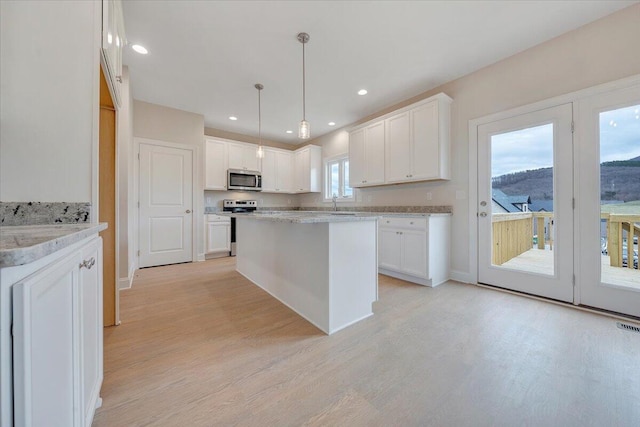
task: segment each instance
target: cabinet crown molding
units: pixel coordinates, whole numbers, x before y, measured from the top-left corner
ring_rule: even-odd
[[[394,116],[400,113],[408,111],[425,104],[435,101],[440,101],[450,105],[454,100],[443,92],[437,94],[427,98],[421,100],[406,106],[402,107],[380,116],[371,119],[365,122],[358,124],[346,129],[349,133],[360,129],[368,126],[376,122],[381,121]]]

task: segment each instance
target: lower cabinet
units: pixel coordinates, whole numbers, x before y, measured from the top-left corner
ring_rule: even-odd
[[[231,248],[231,220],[229,217],[211,214],[207,214],[205,217],[205,228],[206,232],[205,241],[205,248],[206,255],[216,254],[224,256],[227,256]]]
[[[435,286],[449,279],[449,257],[450,215],[433,215],[426,217],[383,217],[379,222],[379,273],[427,286]]]
[[[14,426],[90,426],[96,409],[101,403],[99,395],[103,377],[102,258],[102,239],[97,236],[84,245],[16,283],[13,287],[13,418]]]

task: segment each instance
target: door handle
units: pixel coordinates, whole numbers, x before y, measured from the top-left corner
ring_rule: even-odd
[[[187,209],[186,212],[187,214],[191,213],[191,210]]]
[[[485,212],[481,212],[479,215],[482,217],[486,217],[487,215],[487,213]]]

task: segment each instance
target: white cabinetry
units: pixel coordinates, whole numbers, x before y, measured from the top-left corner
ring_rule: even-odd
[[[310,145],[294,151],[294,184],[293,193],[321,192],[321,147]]]
[[[228,159],[227,146],[226,142],[213,139],[205,139],[205,190],[226,190],[227,186],[227,165]]]
[[[122,56],[124,47],[126,44],[123,13],[121,0],[102,0],[102,47],[101,51],[103,66],[107,83],[112,95],[115,105],[120,106],[121,102],[122,68]]]
[[[254,144],[244,143],[215,138],[205,138],[205,190],[227,190],[227,169],[262,171],[262,191],[277,193],[297,193],[320,192],[322,187],[321,147],[312,145],[306,146],[294,151],[264,147],[264,159],[259,159],[256,155],[258,146]]]
[[[228,143],[228,168],[231,169],[258,171],[260,170],[260,164],[259,159],[257,156],[257,146],[253,144],[246,144]]]
[[[427,286],[435,286],[449,279],[449,257],[450,215],[432,215],[427,217],[383,217],[379,222],[379,273],[388,275]]]
[[[293,153],[289,151],[269,148],[264,147],[264,156],[262,160],[262,192],[280,192],[289,193],[293,191]]]
[[[349,152],[350,172],[349,180],[351,187],[361,187],[384,184],[385,150],[385,125],[384,120],[363,128],[351,133],[349,139]]]
[[[13,421],[16,426],[60,425],[69,426],[90,426],[96,407],[100,405],[99,393],[103,376],[102,263],[102,239],[94,236],[60,255],[52,254],[47,264],[35,272],[20,280],[12,286],[13,316]],[[15,269],[30,269],[29,265]],[[3,410],[6,402],[3,393]],[[3,368],[3,382],[6,373]]]
[[[353,129],[350,133],[349,151],[350,155],[350,184],[354,187],[361,187],[369,185],[395,184],[406,182],[450,179],[450,106],[452,99],[442,93],[398,110]]]
[[[205,225],[206,235],[205,240],[206,254],[222,253],[223,256],[227,256],[230,250],[231,225],[231,218],[224,216],[211,214],[207,214],[205,217]]]
[[[449,104],[446,99],[437,99],[418,105],[405,112],[386,119],[385,162],[386,179],[387,183],[444,179],[450,179],[449,160]]]

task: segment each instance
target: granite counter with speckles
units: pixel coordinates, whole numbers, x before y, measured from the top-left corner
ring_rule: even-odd
[[[76,224],[56,225],[0,226],[0,268],[22,265],[35,261],[95,234],[107,228],[107,223],[98,224]]]
[[[39,225],[48,224],[70,224],[89,223],[90,219],[91,203],[45,202],[0,202],[0,225],[5,226]]]

